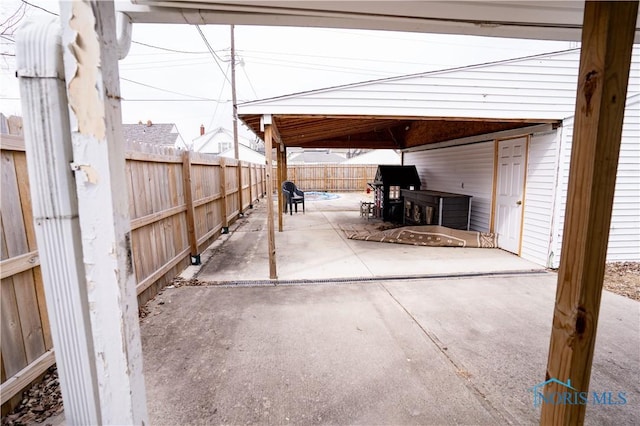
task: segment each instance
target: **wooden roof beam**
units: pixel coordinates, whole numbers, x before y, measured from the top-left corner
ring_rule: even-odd
[[[300,142],[289,146],[308,148],[347,148],[370,149],[400,149],[404,147],[391,140],[384,140],[380,141],[374,140],[351,140],[333,139],[331,140],[318,140],[316,141]]]

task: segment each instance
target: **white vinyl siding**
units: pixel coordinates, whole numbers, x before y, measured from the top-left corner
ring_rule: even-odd
[[[471,218],[470,229],[489,233],[492,200],[494,147],[494,141],[480,143],[414,152],[408,152],[404,154],[404,165],[416,165],[423,189],[442,191],[463,194],[472,196]]]
[[[640,261],[640,98],[633,104],[627,106],[623,126],[622,139],[614,199],[612,219],[607,256],[607,261]]]
[[[444,117],[478,117],[502,119],[511,118],[561,119],[573,113],[579,60],[579,49],[565,52],[492,64],[487,64],[399,77],[364,83],[359,83],[331,89],[314,91],[264,101],[256,101],[238,106],[241,114],[263,113],[267,105],[268,112],[274,114],[285,114],[290,113],[311,114],[322,111],[334,114],[433,116]]]
[[[621,145],[616,183],[607,257],[607,261],[640,261],[640,99],[637,95],[632,102],[627,104],[623,125]],[[565,120],[562,139],[561,157],[558,192],[557,196],[559,207],[557,214],[558,225],[554,234],[555,238],[552,246],[553,254],[553,267],[557,268],[559,264],[567,198],[568,178],[568,173],[570,162],[574,120],[573,118]]]
[[[560,133],[556,130],[546,133],[532,136],[529,144],[524,205],[524,215],[521,250],[521,257],[544,266],[549,266],[550,241],[552,232],[552,225],[554,205],[554,199],[558,162],[558,140]]]
[[[240,114],[312,114],[338,115],[421,116],[463,118],[562,120],[574,114],[580,50],[575,49],[531,57],[383,79],[317,90],[239,104],[238,109]],[[629,82],[629,95],[637,94],[640,86],[639,71],[640,45],[634,45],[631,72]]]

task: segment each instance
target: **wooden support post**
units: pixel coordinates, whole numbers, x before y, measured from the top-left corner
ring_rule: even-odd
[[[76,261],[84,262],[86,291],[89,304],[89,314],[82,321],[90,319],[99,389],[101,424],[148,424],[143,373],[135,272],[132,258],[129,207],[126,179],[118,63],[120,57],[116,32],[114,3],[96,0],[84,1],[60,2],[60,13],[65,77],[69,107],[75,176],[83,256]],[[83,424],[78,419],[64,419],[70,424]]]
[[[269,270],[271,279],[277,279],[276,260],[275,235],[274,222],[273,199],[272,165],[272,126],[267,124],[264,131],[265,150],[266,162],[266,174],[265,178],[266,182],[267,200],[267,219],[268,241]]]
[[[283,151],[283,147],[282,143],[277,145],[277,178],[278,183],[277,187],[278,197],[278,231],[281,232],[283,231],[283,213],[285,202],[284,195],[282,189],[282,185],[284,181],[284,174],[283,169],[284,165],[284,161],[282,153]]]
[[[195,223],[195,209],[193,201],[191,174],[191,151],[186,151],[182,153],[183,165],[182,171],[183,179],[183,186],[186,208],[187,231],[190,248],[191,265],[200,265],[201,263],[200,255],[198,249],[198,242]]]
[[[570,169],[567,207],[553,323],[546,376],[546,380],[556,379],[565,383],[569,380],[576,392],[588,392],[600,305],[622,128],[635,23],[638,10],[638,2],[588,2],[585,6],[575,120]],[[540,424],[583,424],[587,405],[545,403],[543,399]],[[545,395],[571,390],[551,381],[544,390]]]
[[[228,221],[228,209],[227,196],[226,173],[226,165],[224,157],[220,157],[220,167],[219,171],[220,175],[220,186],[221,200],[222,230],[222,234],[226,234],[229,232]]]
[[[288,147],[284,146],[283,159],[284,166],[283,167],[283,181],[288,180],[288,172],[287,153],[287,148]]]

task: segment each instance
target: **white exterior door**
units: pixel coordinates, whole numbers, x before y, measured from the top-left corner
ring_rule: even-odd
[[[518,254],[520,246],[525,173],[526,167],[526,157],[527,137],[498,141],[498,168],[495,206],[496,216],[495,229],[498,235],[498,246],[505,250]]]

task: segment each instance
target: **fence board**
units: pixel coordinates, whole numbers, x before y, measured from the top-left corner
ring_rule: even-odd
[[[29,252],[24,223],[23,215],[20,202],[18,185],[15,170],[15,166],[12,153],[3,150],[1,155],[2,167],[2,180],[1,202],[2,208],[0,212],[4,224],[11,224],[11,226],[5,225],[4,230],[7,248],[7,256],[14,256],[19,255]]]
[[[22,332],[20,325],[19,312],[14,289],[14,283],[12,278],[6,278],[1,281],[0,296],[0,305],[2,309],[2,320],[0,324],[0,344],[2,348],[5,371],[7,377],[11,377],[27,365],[27,359],[23,343]]]
[[[33,273],[38,303],[38,308],[40,315],[41,327],[46,350],[53,348],[53,344],[48,313],[44,289],[44,282],[42,276],[41,268],[38,267],[33,269]]]
[[[27,362],[29,363],[33,361],[45,351],[44,337],[43,336],[35,288],[35,284],[31,270],[17,274],[13,276],[14,288],[23,340]]]
[[[9,400],[12,396],[28,385],[55,363],[55,358],[53,349],[48,351],[39,356],[29,367],[18,372],[11,378],[3,382],[0,388],[1,400],[2,404]]]
[[[0,262],[1,279],[3,279],[31,269],[40,265],[39,255],[37,251],[33,251],[6,259]]]
[[[373,181],[377,169],[377,165],[353,165],[313,164],[311,165],[288,165],[287,170],[287,179],[296,183],[296,186],[303,190],[310,191],[339,192],[366,191],[367,183]],[[273,173],[274,178],[273,182],[274,188],[278,188],[276,168]]]

